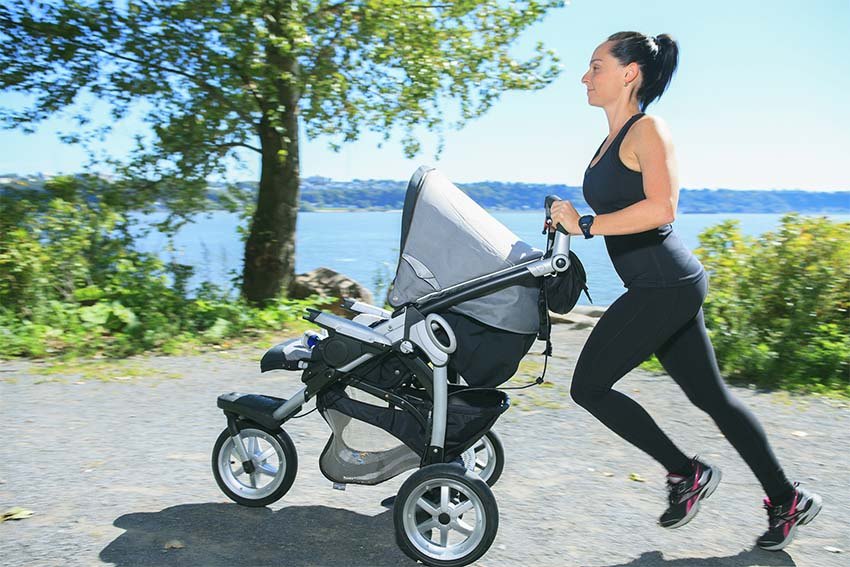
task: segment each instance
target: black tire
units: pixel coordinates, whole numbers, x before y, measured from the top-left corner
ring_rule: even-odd
[[[477,475],[456,464],[450,463],[426,466],[412,474],[402,485],[394,502],[393,517],[397,544],[406,555],[426,565],[440,567],[459,567],[467,565],[481,558],[491,546],[497,534],[499,518],[497,503],[488,485]],[[446,527],[446,532],[454,526],[469,531],[469,535],[456,531],[461,537],[459,542],[450,543],[448,536],[444,545],[441,541],[435,542],[430,538],[434,531],[442,532],[441,525]],[[440,504],[440,495],[445,485],[450,497],[448,509],[444,509]],[[419,504],[424,498],[434,511],[426,511]],[[434,528],[427,528],[427,537],[420,527],[433,522]],[[456,508],[461,506],[470,508],[456,516]],[[468,524],[470,517],[474,517],[472,525]]]
[[[482,441],[487,441],[492,449],[492,454],[487,457],[494,459],[493,468],[489,475],[484,479],[488,486],[493,487],[502,475],[505,463],[505,454],[503,445],[496,431],[490,430],[482,437]],[[479,447],[481,442],[480,440],[472,447]]]
[[[246,420],[241,420],[237,422],[238,431],[256,430],[266,434],[265,441],[274,447],[278,457],[283,456],[283,460],[279,461],[278,472],[269,484],[278,483],[270,492],[258,494],[255,498],[250,492],[251,488],[246,486],[237,479],[232,470],[228,471],[221,469],[226,465],[222,462],[225,457],[221,454],[222,450],[231,438],[229,430],[225,429],[219,436],[215,443],[212,453],[212,467],[215,480],[222,492],[235,502],[242,505],[253,507],[261,507],[266,506],[282,498],[291,487],[296,475],[298,466],[296,449],[291,439],[285,431],[281,429],[275,431]],[[241,464],[230,459],[231,464]],[[281,464],[285,469],[280,473]]]

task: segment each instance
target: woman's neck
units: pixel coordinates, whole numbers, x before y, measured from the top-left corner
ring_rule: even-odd
[[[608,120],[609,128],[609,139],[616,135],[631,117],[640,112],[639,108],[635,105],[629,105],[625,106],[609,108],[605,108],[606,115]]]

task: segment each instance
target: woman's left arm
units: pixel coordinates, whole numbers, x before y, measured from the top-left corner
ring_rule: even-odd
[[[679,191],[677,170],[672,140],[666,125],[654,116],[636,122],[632,129],[635,137],[635,154],[639,162],[642,175],[645,199],[615,212],[597,215],[591,227],[591,235],[618,235],[638,233],[655,228],[674,221],[676,212]],[[565,219],[560,221],[571,234],[581,234],[578,224],[579,215],[571,205],[564,208]]]

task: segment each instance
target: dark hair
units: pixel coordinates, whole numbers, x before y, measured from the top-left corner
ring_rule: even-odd
[[[643,75],[643,81],[637,93],[637,99],[642,112],[650,103],[659,98],[669,85],[678,63],[678,46],[674,39],[668,34],[663,34],[653,37],[637,32],[619,32],[609,36],[608,41],[615,42],[609,51],[623,66],[636,61]]]

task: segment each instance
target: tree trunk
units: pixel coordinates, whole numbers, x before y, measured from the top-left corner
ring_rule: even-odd
[[[281,291],[286,292],[294,278],[295,250],[295,239],[300,187],[297,102],[293,105],[289,100],[283,118],[283,132],[278,132],[265,116],[261,121],[259,127],[262,152],[262,160],[258,199],[245,249],[242,295],[255,304],[281,296]]]

